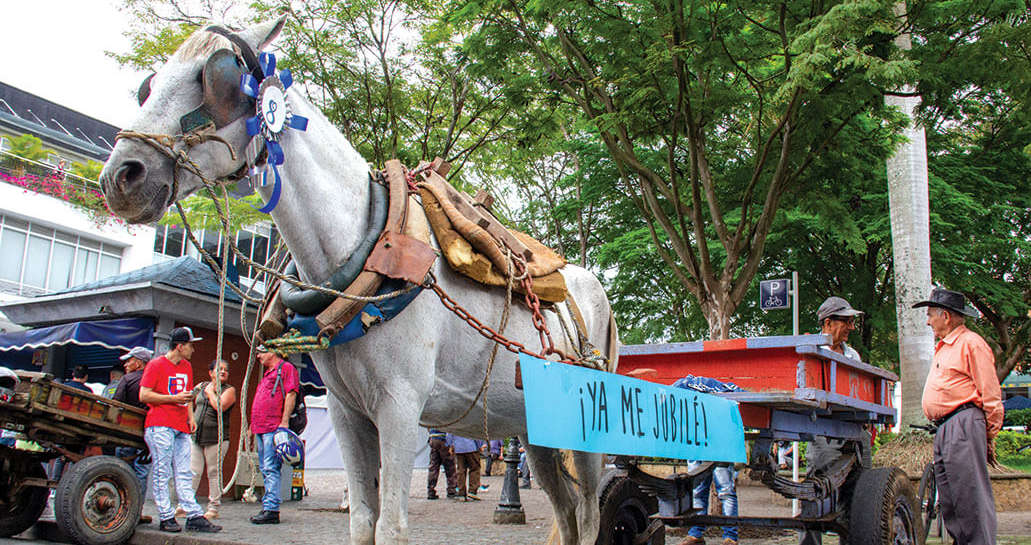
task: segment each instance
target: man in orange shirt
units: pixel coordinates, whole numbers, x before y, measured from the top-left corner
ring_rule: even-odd
[[[997,522],[993,495],[987,469],[988,460],[994,461],[993,439],[1001,428],[1003,420],[1000,385],[996,373],[994,354],[983,338],[965,326],[965,316],[977,317],[977,311],[969,306],[961,293],[935,287],[929,300],[914,304],[912,308],[927,307],[928,324],[938,339],[931,369],[923,389],[922,406],[925,416],[938,426],[933,449],[934,468],[943,520],[948,531],[958,545],[993,545],[996,541]]]

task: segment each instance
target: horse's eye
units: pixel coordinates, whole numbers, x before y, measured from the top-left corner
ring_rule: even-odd
[[[144,79],[140,86],[137,93],[137,97],[139,105],[142,106],[145,102],[149,96],[151,89],[150,85],[151,81],[155,74],[152,73]]]

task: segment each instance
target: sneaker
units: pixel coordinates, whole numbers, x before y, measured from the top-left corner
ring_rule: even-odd
[[[185,526],[186,530],[208,533],[216,533],[222,531],[222,526],[212,524],[208,519],[203,516],[197,516],[192,518],[187,519]]]
[[[250,522],[253,524],[280,524],[279,511],[271,511],[263,510],[255,516],[250,517]]]
[[[173,518],[169,519],[160,521],[159,530],[163,532],[175,533],[183,531],[178,522]]]
[[[487,484],[482,484],[479,486],[479,490],[481,491],[485,491],[489,489],[489,485]]]
[[[697,537],[692,536],[688,536],[677,545],[704,545],[705,543],[704,539]]]
[[[452,499],[458,497],[457,492],[453,491],[448,491],[446,495],[448,499]]]
[[[519,488],[522,489],[530,489],[531,485],[530,481],[524,481],[520,483]]]
[[[435,491],[429,491],[427,495],[427,500],[435,500],[439,499],[439,497]]]
[[[480,498],[475,494],[469,493],[466,497],[466,501],[480,501]]]

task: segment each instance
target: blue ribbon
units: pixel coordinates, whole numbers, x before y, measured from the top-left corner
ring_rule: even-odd
[[[268,182],[268,169],[272,170],[274,179],[272,193],[268,202],[257,210],[263,213],[269,213],[277,206],[282,190],[282,184],[278,166],[283,164],[285,160],[285,153],[276,139],[278,135],[271,135],[266,132],[265,138],[265,147],[268,156],[266,169],[262,174],[261,186],[266,186]],[[285,69],[276,74],[276,59],[274,54],[262,52],[259,56],[259,63],[263,78],[277,77],[283,86],[284,90],[292,85],[293,79],[289,70]],[[250,74],[242,74],[240,80],[240,90],[247,96],[258,101],[261,83]],[[249,136],[254,137],[267,130],[267,125],[261,114],[245,119],[246,130]],[[309,119],[298,115],[290,115],[284,127],[288,127],[305,132]]]

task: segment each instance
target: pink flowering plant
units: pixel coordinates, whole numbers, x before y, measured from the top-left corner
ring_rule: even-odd
[[[92,161],[84,165],[78,163],[72,164],[72,174],[66,173],[61,167],[53,168],[48,172],[38,166],[17,160],[10,156],[6,156],[0,166],[0,181],[21,187],[27,192],[32,191],[65,201],[85,213],[95,225],[102,226],[109,224],[127,225],[122,219],[112,214],[107,205],[103,194],[87,180],[96,178],[89,176],[94,170],[98,174],[102,164]]]

